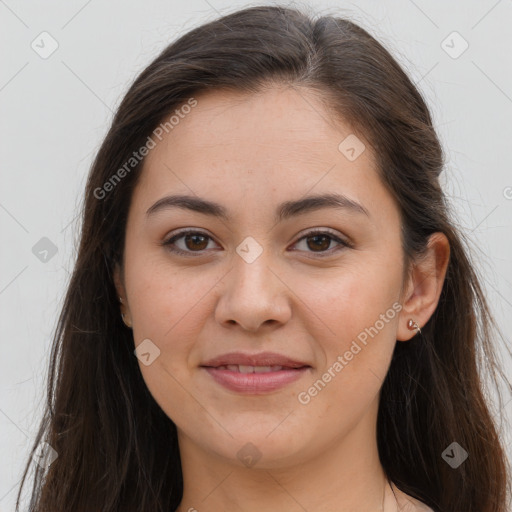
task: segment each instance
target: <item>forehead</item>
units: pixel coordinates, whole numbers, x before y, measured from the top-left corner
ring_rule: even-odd
[[[273,198],[277,201],[303,196],[310,190],[317,193],[330,192],[337,189],[362,203],[389,200],[378,176],[373,153],[367,141],[361,136],[356,137],[350,125],[338,120],[334,123],[332,114],[312,91],[302,88],[281,87],[268,89],[256,94],[225,91],[209,92],[194,96],[198,104],[182,116],[147,155],[136,195],[149,197],[153,200],[172,192],[193,193],[226,203],[237,197]],[[345,140],[357,150],[356,158],[347,159]]]
[[[218,159],[220,154],[236,159],[252,157],[262,163],[279,158],[292,165],[296,160],[319,163],[333,163],[340,155],[338,147],[341,141],[354,132],[349,125],[338,120],[334,124],[333,115],[313,92],[304,88],[283,87],[264,90],[258,93],[245,93],[223,90],[205,93],[195,97],[198,104],[164,135],[164,139],[157,149],[148,155],[147,162],[150,166],[152,161],[166,151],[172,152],[178,159],[182,154],[181,148],[188,148],[187,161],[213,155]],[[372,160],[373,156],[368,149],[363,159],[368,165]]]

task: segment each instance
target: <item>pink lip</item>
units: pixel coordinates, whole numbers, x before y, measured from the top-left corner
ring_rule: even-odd
[[[261,394],[279,389],[298,379],[311,369],[311,366],[303,362],[297,361],[276,353],[265,352],[257,354],[245,354],[237,352],[222,355],[207,361],[201,365],[217,383],[232,391],[250,394]],[[243,373],[229,369],[223,368],[228,365],[263,366],[280,366],[282,369],[261,373]]]
[[[215,357],[201,364],[201,366],[208,367],[215,367],[227,365],[267,366],[280,366],[292,368],[300,368],[304,366],[309,366],[307,363],[291,359],[286,356],[270,352],[263,352],[255,354],[245,354],[241,352],[232,352]]]
[[[215,381],[230,390],[242,393],[255,394],[260,394],[276,390],[298,379],[308,371],[310,367],[305,367],[298,369],[288,369],[263,373],[241,373],[229,370],[209,367],[203,368],[212,376]]]

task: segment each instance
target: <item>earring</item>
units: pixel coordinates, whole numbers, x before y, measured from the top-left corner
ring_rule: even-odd
[[[417,323],[411,319],[408,320],[407,326],[409,330],[415,330],[419,333],[421,334],[421,330]]]

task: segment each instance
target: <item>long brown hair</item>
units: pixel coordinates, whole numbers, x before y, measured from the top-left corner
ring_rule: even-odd
[[[133,152],[145,145],[161,122],[199,93],[221,88],[253,93],[279,83],[315,91],[329,109],[371,144],[378,163],[380,177],[400,208],[406,269],[425,250],[428,236],[442,231],[450,241],[451,255],[438,307],[422,331],[419,342],[397,343],[390,368],[382,388],[377,428],[379,456],[386,474],[400,489],[424,502],[438,512],[506,512],[508,495],[507,462],[486,397],[484,371],[498,384],[497,373],[504,378],[494,356],[493,335],[497,330],[469,254],[465,238],[453,224],[439,181],[445,158],[423,97],[389,52],[361,27],[346,19],[329,16],[315,17],[295,9],[273,6],[261,6],[241,10],[193,29],[168,46],[136,79],[122,101],[91,168],[85,192],[80,241],[76,261],[54,337],[48,383],[46,409],[32,452],[44,440],[59,454],[56,460],[44,470],[36,465],[30,504],[30,512],[86,512],[173,511],[181,501],[183,484],[176,427],[156,403],[144,383],[135,355],[132,333],[122,323],[112,274],[115,263],[122,260],[127,212],[144,160],[132,162]],[[470,455],[458,468],[451,468],[441,455],[455,441]],[[30,461],[25,469],[17,506],[30,468]]]

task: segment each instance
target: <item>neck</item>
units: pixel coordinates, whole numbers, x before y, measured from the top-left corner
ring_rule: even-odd
[[[264,510],[279,510],[283,512],[296,512],[300,510],[330,512],[350,512],[355,511],[382,512],[384,494],[390,492],[387,480],[379,460],[376,439],[375,422],[370,422],[365,418],[340,440],[336,440],[322,453],[317,453],[314,458],[295,459],[285,464],[261,467],[257,464],[250,468],[202,450],[180,431],[179,435],[184,485],[183,498],[177,512],[240,510],[247,512],[260,512]]]

